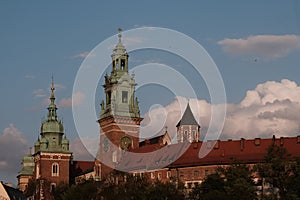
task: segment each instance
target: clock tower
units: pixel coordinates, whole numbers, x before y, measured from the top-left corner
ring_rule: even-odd
[[[119,30],[118,38],[119,40],[115,47],[111,56],[112,60],[112,70],[109,76],[107,73],[105,76],[105,82],[103,86],[105,93],[105,102],[103,99],[100,105],[101,105],[100,118],[98,122],[100,125],[100,145],[98,153],[98,156],[101,156],[100,160],[105,160],[107,165],[115,165],[120,158],[120,151],[128,151],[139,147],[139,140],[140,122],[142,121],[138,104],[138,100],[135,96],[135,89],[136,85],[134,77],[134,74],[129,75],[128,68],[128,54],[122,42],[121,28]]]

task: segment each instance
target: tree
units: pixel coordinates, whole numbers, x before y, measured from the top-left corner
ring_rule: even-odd
[[[218,168],[217,171],[221,176],[224,176],[225,180],[225,189],[226,193],[232,200],[237,199],[252,200],[257,198],[255,185],[253,180],[252,173],[252,172],[248,166],[244,164],[232,164],[230,167],[226,168]]]
[[[229,199],[240,199],[251,200],[256,199],[256,192],[251,174],[252,173],[248,166],[241,164],[233,164],[228,167],[224,168],[218,167],[215,173],[207,176],[200,186],[196,186],[189,195],[190,199],[197,200],[211,200],[216,199],[214,200]]]
[[[189,199],[194,200],[221,200],[226,199],[225,185],[224,181],[220,176],[218,173],[213,173],[215,174],[208,175],[201,185],[196,185],[190,193],[189,195]]]
[[[168,182],[164,183],[160,181],[157,180],[154,184],[151,185],[147,199],[152,200],[163,200],[168,199],[177,200],[181,200],[185,198],[184,191],[183,193],[184,186],[180,181],[176,180],[173,179],[171,182]]]
[[[100,199],[99,190],[102,186],[102,182],[96,182],[93,180],[88,180],[76,185],[67,186],[63,185],[61,185],[61,187],[57,189],[55,194],[54,196],[56,197],[55,200],[85,200],[87,199],[92,200],[96,200]],[[65,191],[62,189],[66,189]]]
[[[266,156],[265,154],[264,162],[260,164],[257,164],[256,169],[259,175],[263,181],[263,185],[267,185],[269,186],[268,190],[271,194],[266,194],[266,188],[263,188],[262,195],[263,199],[267,195],[270,197],[267,198],[278,199],[280,196],[280,199],[289,199],[288,188],[288,183],[290,178],[293,173],[293,165],[291,162],[291,157],[283,146],[279,146],[273,143],[269,146]]]

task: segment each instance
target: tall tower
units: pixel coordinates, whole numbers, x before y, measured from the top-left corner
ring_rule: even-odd
[[[58,119],[57,112],[57,108],[55,102],[54,89],[55,91],[54,85],[53,78],[51,90],[50,103],[48,107],[48,112],[47,119],[42,122],[41,127],[41,131],[40,135],[41,139],[38,138],[34,146],[34,163],[35,165],[33,177],[37,180],[46,180],[50,182],[52,190],[61,182],[69,183],[70,162],[73,154],[69,150],[69,141],[64,134],[64,129],[62,121]]]
[[[196,121],[189,105],[189,103],[188,102],[187,107],[181,119],[176,126],[177,128],[177,141],[178,143],[186,141],[190,142],[198,142],[200,138],[200,126],[197,121]]]
[[[128,54],[122,42],[121,28],[119,29],[118,39],[119,39],[118,43],[115,47],[111,56],[112,60],[112,70],[109,76],[107,73],[105,76],[105,82],[103,86],[105,94],[105,101],[101,102],[100,118],[98,121],[100,125],[100,147],[98,153],[99,156],[105,156],[107,161],[114,163],[116,163],[119,156],[118,149],[125,151],[139,147],[139,140],[140,122],[142,121],[138,104],[138,100],[135,96],[135,90],[136,82],[135,84],[134,74],[129,75],[128,70]]]

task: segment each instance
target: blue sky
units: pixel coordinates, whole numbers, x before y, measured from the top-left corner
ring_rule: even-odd
[[[203,46],[217,64],[223,78],[227,95],[227,104],[242,105],[249,104],[252,98],[246,98],[247,91],[257,92],[261,98],[270,98],[268,91],[272,91],[272,104],[275,98],[282,102],[285,97],[298,105],[298,96],[292,91],[298,91],[300,83],[299,55],[300,49],[299,35],[300,29],[300,4],[296,1],[249,1],[245,2],[237,1],[192,1],[176,3],[172,1],[113,1],[109,2],[95,1],[22,1],[1,1],[0,6],[0,64],[1,68],[0,79],[1,104],[0,127],[1,148],[0,157],[0,179],[13,182],[19,168],[19,159],[21,155],[27,152],[27,148],[32,145],[38,136],[41,119],[46,116],[46,108],[45,99],[49,97],[49,90],[52,73],[55,78],[57,103],[64,102],[59,109],[59,116],[63,118],[67,136],[73,141],[77,136],[69,104],[75,77],[86,53],[90,51],[100,42],[115,34],[119,27],[125,30],[146,26],[151,26],[169,28],[183,33],[193,38]],[[146,102],[141,101],[140,105],[144,115],[152,103],[157,103],[166,106],[172,103],[175,97],[167,95],[163,98],[154,97]],[[233,116],[242,117],[246,109],[242,111],[230,107],[229,111]],[[205,99],[209,104],[209,98],[205,86],[201,87],[204,92],[199,92],[199,99]],[[9,149],[13,161],[9,161],[8,156],[3,154],[4,148],[12,146],[21,148]],[[133,63],[135,59],[147,57],[146,52],[137,53],[131,56]],[[98,103],[103,98],[100,91]],[[296,134],[296,127],[289,135]],[[151,91],[162,89],[153,87]],[[283,127],[281,131],[289,131]],[[169,64],[176,64],[169,60]],[[296,90],[289,90],[290,86]],[[282,83],[282,79],[288,80]],[[262,136],[266,133],[261,131]],[[292,87],[293,82],[296,86]],[[260,88],[256,87],[261,84]]]

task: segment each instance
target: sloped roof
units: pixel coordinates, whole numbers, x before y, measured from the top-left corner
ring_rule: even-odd
[[[117,168],[121,170],[132,171],[143,171],[159,169],[166,167],[171,168],[213,165],[232,164],[234,161],[247,164],[263,162],[269,146],[274,142],[277,145],[284,146],[294,159],[300,157],[300,136],[295,137],[275,138],[262,139],[258,138],[254,139],[246,139],[222,141],[194,142],[196,143],[181,143],[164,146],[160,146],[157,144],[150,144],[133,150],[133,152],[124,155]],[[203,152],[207,150],[207,154],[203,157],[199,157],[199,152]]]
[[[12,187],[8,186],[5,184],[4,184],[1,182],[2,185],[10,199],[25,200],[26,200],[26,196],[19,190]]]
[[[71,177],[74,177],[90,172],[92,168],[93,170],[94,165],[94,161],[73,161],[73,163],[71,167]]]
[[[200,126],[197,121],[196,121],[189,105],[189,102],[187,106],[187,107],[181,119],[176,126],[177,127],[183,125],[196,125],[200,127]]]

